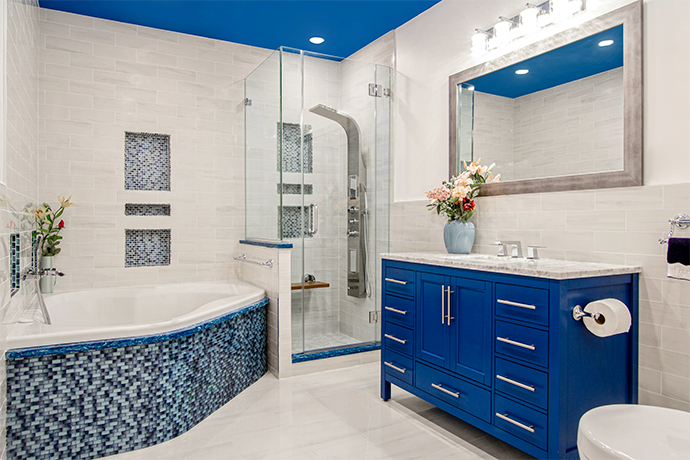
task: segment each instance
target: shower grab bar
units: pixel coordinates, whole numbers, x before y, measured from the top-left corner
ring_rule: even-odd
[[[274,262],[272,258],[268,260],[263,262],[250,259],[246,258],[246,254],[243,254],[237,257],[234,257],[234,260],[239,260],[262,266],[267,266],[272,268]]]
[[[308,228],[308,233],[310,236],[314,236],[318,231],[318,207],[316,203],[312,203],[310,204],[311,212],[311,225],[309,229]]]

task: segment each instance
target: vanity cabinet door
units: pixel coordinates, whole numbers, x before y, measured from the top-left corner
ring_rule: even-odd
[[[492,362],[491,305],[491,283],[469,279],[452,277],[451,282],[451,293],[450,297],[451,311],[450,331],[451,335],[450,340],[451,347],[450,354],[451,363],[450,370],[460,375],[486,385],[490,385],[492,379],[491,366]]]
[[[447,368],[450,364],[449,353],[449,343],[450,329],[446,324],[447,305],[445,292],[450,283],[450,278],[441,275],[417,272],[417,310],[415,314],[416,325],[415,330],[416,357],[432,364]]]

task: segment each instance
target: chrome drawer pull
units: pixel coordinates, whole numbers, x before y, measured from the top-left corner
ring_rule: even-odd
[[[407,283],[406,281],[402,281],[394,279],[389,278],[385,278],[385,282],[386,281],[392,282],[397,284],[406,285]]]
[[[497,299],[497,303],[524,308],[534,310],[536,310],[537,307],[534,305],[519,303],[505,300]]]
[[[390,307],[386,306],[384,308],[387,310],[392,311],[392,312],[404,315],[406,315],[406,311],[404,311]]]
[[[385,362],[384,360],[384,364],[389,367],[395,370],[404,374],[406,372],[406,368],[402,368],[398,367],[393,364],[389,362]]]
[[[496,377],[501,380],[511,384],[519,387],[533,392],[535,391],[535,387],[533,386],[524,384],[513,380],[503,376],[497,374]]]
[[[517,346],[528,349],[533,351],[537,348],[533,345],[528,345],[508,339],[507,338],[497,337],[497,341],[498,340],[502,342]]]
[[[502,419],[523,429],[532,433],[535,433],[533,426],[528,426],[514,420],[508,417],[508,414],[501,414],[497,412],[496,415],[497,416]]]
[[[402,344],[405,344],[406,342],[406,340],[400,339],[391,335],[387,334],[384,334],[385,337],[389,339],[393,340]]]
[[[437,384],[431,383],[432,387],[444,392],[456,398],[459,398],[460,393],[458,392],[453,392],[444,388],[439,384]]]

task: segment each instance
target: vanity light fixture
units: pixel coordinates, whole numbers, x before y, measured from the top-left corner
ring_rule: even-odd
[[[600,47],[604,47],[611,46],[614,42],[614,40],[613,40],[607,39],[609,40],[604,40],[598,43],[599,48]]]
[[[526,8],[516,16],[511,18],[500,16],[498,23],[488,30],[475,29],[475,33],[472,37],[472,56],[480,57],[488,51],[507,45],[512,41],[537,32],[548,25],[566,20],[571,16],[585,10],[585,4],[583,0],[547,0],[538,5],[529,3],[525,4]]]
[[[519,69],[515,71],[515,74],[520,75],[524,75],[529,73],[529,70],[527,69]]]
[[[316,36],[309,38],[309,41],[314,44],[322,44],[325,40],[324,38]]]

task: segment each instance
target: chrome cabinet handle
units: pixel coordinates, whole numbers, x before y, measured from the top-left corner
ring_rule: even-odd
[[[401,310],[386,306],[385,305],[384,309],[391,311],[395,313],[402,314],[402,315],[406,315],[406,311]]]
[[[387,334],[384,334],[384,337],[395,341],[399,343],[404,344],[406,343],[406,340],[400,339],[391,335]]]
[[[406,285],[407,283],[406,281],[402,281],[390,278],[385,278],[385,281],[392,282],[397,284]]]
[[[501,414],[497,412],[496,416],[502,419],[523,429],[532,433],[535,433],[533,426],[528,426],[514,420],[509,417],[507,413],[505,414]]]
[[[526,304],[499,299],[497,299],[497,303],[524,308],[534,310],[536,310],[537,307],[534,305]]]
[[[450,295],[455,292],[450,290],[450,286],[449,286],[446,292],[447,292],[447,316],[446,314],[447,320],[447,325],[450,326],[450,321],[455,318],[450,316],[451,308],[451,300]]]
[[[436,384],[432,383],[431,385],[432,387],[437,389],[452,396],[456,398],[459,398],[460,393],[458,392],[453,392],[444,388],[439,384]]]
[[[445,285],[442,285],[442,293],[441,297],[442,303],[441,307],[442,313],[442,324],[445,324],[445,306],[444,301],[445,303],[445,296],[444,298],[445,292]]]
[[[384,364],[389,367],[395,370],[404,374],[405,372],[406,374],[406,368],[402,368],[398,367],[393,364],[389,362],[385,362],[384,360]]]
[[[520,347],[528,349],[533,351],[537,348],[533,345],[529,345],[514,341],[507,338],[499,337],[497,337],[497,340],[506,343]]]
[[[496,377],[501,380],[511,384],[527,390],[533,392],[535,392],[535,387],[531,385],[527,385],[508,378],[497,374]]]

